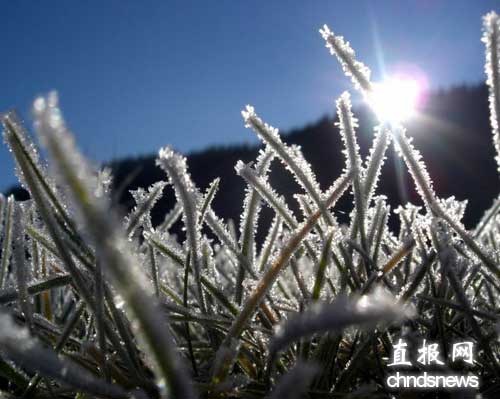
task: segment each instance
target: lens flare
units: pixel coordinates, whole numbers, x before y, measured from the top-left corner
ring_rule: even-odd
[[[416,112],[416,108],[420,93],[420,88],[418,82],[412,79],[392,78],[379,83],[374,83],[372,93],[368,96],[367,100],[381,122],[387,122],[396,124],[411,118]]]

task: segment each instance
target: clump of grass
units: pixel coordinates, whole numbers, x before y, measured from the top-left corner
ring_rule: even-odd
[[[393,342],[400,337],[437,341],[447,352],[450,342],[466,339],[475,342],[478,349],[475,363],[470,370],[480,375],[484,395],[494,395],[500,388],[500,367],[498,363],[500,197],[473,230],[467,231],[460,222],[466,205],[452,198],[439,198],[421,156],[402,125],[377,125],[368,159],[361,159],[349,94],[345,92],[337,102],[340,132],[345,146],[346,164],[344,173],[323,192],[300,148],[284,144],[277,129],[265,123],[249,105],[242,113],[246,125],[257,133],[264,147],[254,165],[238,162],[235,169],[248,185],[237,235],[210,207],[218,189],[218,179],[206,188],[196,187],[189,174],[186,159],[168,147],[159,151],[158,163],[168,179],[132,193],[137,204],[128,216],[113,208],[109,171],[97,171],[79,152],[64,121],[55,92],[34,102],[35,130],[50,156],[48,165],[41,160],[29,134],[12,111],[3,115],[4,137],[14,156],[20,181],[32,197],[22,204],[0,196],[1,246],[0,269],[0,396],[43,398],[262,398],[320,398],[389,396],[384,377]],[[413,178],[425,207],[407,204],[395,210],[401,221],[401,232],[392,232],[387,225],[390,208],[376,191],[387,149],[393,139]],[[500,87],[500,18],[493,12],[483,18],[494,147],[500,152],[498,126]],[[332,54],[336,55],[357,90],[369,98],[372,88],[369,69],[357,59],[348,43],[325,27],[320,31]],[[296,195],[302,214],[295,214],[267,179],[274,157],[292,174],[303,191]],[[157,227],[152,224],[150,212],[168,184],[174,188],[178,202]],[[348,226],[340,225],[335,214],[335,202],[350,189],[354,203]],[[262,205],[270,207],[275,216],[264,243],[257,245],[255,235]],[[180,242],[170,229],[182,217],[187,239]]]

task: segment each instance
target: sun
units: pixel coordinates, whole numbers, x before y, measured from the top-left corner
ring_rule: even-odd
[[[407,120],[413,116],[416,112],[417,103],[420,93],[420,88],[418,82],[412,79],[396,78],[391,78],[381,82],[373,84],[373,91],[367,97],[367,101],[376,114],[378,118],[381,122],[388,123],[397,124]]]

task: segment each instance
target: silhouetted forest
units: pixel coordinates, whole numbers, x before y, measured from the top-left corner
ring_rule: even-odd
[[[439,196],[446,197],[453,195],[460,200],[469,199],[465,221],[467,227],[473,226],[499,193],[499,180],[496,170],[490,125],[486,86],[461,86],[431,94],[420,116],[407,124],[409,135],[413,137],[415,145],[422,153]],[[220,188],[212,205],[219,216],[239,222],[244,192],[244,181],[235,173],[234,166],[239,159],[249,162],[256,158],[259,147],[246,145],[213,147],[187,155],[189,170],[200,190],[204,190],[215,177],[221,177]],[[345,165],[340,136],[333,119],[325,117],[317,122],[287,133],[283,133],[283,138],[287,143],[300,145],[306,158],[316,173],[321,186],[324,190],[341,172]],[[117,200],[125,210],[134,205],[129,190],[147,186],[166,177],[163,171],[155,166],[156,153],[142,157],[115,160],[109,163],[114,175],[114,189]],[[420,203],[406,168],[391,145],[382,173],[378,194],[386,194],[392,207],[407,202]],[[293,194],[301,191],[287,171],[275,159],[269,179],[274,188],[286,197],[293,210],[298,210]],[[369,110],[362,106],[355,109],[355,115],[359,119],[358,138],[362,153],[365,157],[371,145],[375,123],[374,117]],[[153,208],[154,223],[159,223],[167,211],[173,206],[174,196],[171,187],[166,187],[164,198]],[[351,199],[345,195],[338,207],[338,216],[341,221],[350,210]],[[12,188],[18,199],[28,198],[21,188]],[[270,209],[264,209],[263,217],[269,219]]]

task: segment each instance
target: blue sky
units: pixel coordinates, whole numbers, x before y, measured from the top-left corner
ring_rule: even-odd
[[[0,48],[3,52],[0,67],[0,111],[16,107],[31,127],[29,112],[33,98],[54,88],[59,91],[63,111],[84,153],[93,160],[102,161],[118,157],[156,152],[160,146],[169,144],[184,152],[200,149],[208,145],[257,141],[252,133],[243,127],[240,111],[246,103],[253,104],[264,119],[283,130],[301,126],[333,111],[334,100],[344,89],[352,89],[334,58],[329,55],[317,30],[326,22],[334,32],[344,35],[354,47],[359,59],[371,67],[374,79],[380,77],[383,70],[392,71],[402,68],[419,71],[427,77],[431,88],[444,87],[465,82],[474,83],[484,80],[481,16],[491,9],[499,10],[497,0],[441,0],[259,1],[132,1],[128,0],[74,1],[3,1],[0,29]],[[0,190],[15,182],[9,153],[3,146],[0,150]]]

